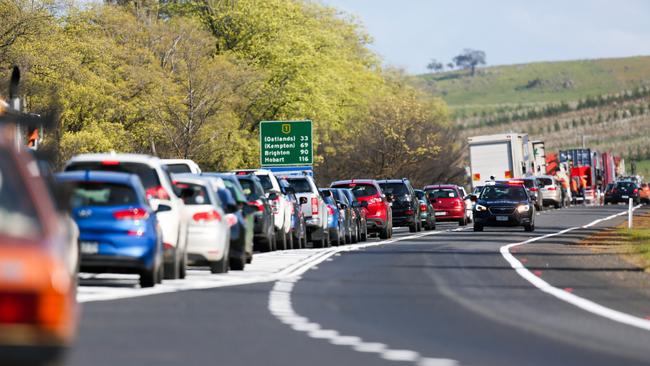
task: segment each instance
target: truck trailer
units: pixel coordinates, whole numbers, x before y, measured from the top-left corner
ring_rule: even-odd
[[[532,158],[530,152],[529,138],[527,134],[513,133],[505,134],[468,137],[470,165],[470,172],[472,179],[472,184],[473,188],[482,185],[484,181],[495,180],[503,180],[515,178],[521,178],[534,173],[531,168]]]

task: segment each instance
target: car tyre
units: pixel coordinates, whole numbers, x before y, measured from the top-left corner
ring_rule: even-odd
[[[387,227],[383,229],[382,229],[379,234],[379,238],[383,240],[388,239],[390,236],[389,228]]]
[[[275,244],[276,250],[285,250],[287,247],[286,236],[284,232],[278,231],[280,232],[276,232],[275,237]]]
[[[477,224],[475,222],[473,228],[474,232],[480,232],[484,231],[484,229],[483,225]]]
[[[241,256],[243,257],[237,258],[229,258],[229,268],[232,270],[238,271],[242,271],[245,269],[246,259],[246,255]]]
[[[186,278],[187,270],[187,252],[185,252],[179,264],[179,279],[184,279]]]
[[[466,217],[463,217],[463,218],[459,220],[459,226],[465,226],[467,225],[467,221]]]
[[[286,249],[294,249],[294,240],[292,231],[291,230],[288,234],[287,232],[286,243]]]
[[[150,288],[155,286],[158,275],[158,271],[155,265],[150,269],[147,269],[143,270],[140,274],[139,282],[141,288]]]
[[[164,279],[178,279],[180,275],[179,272],[180,268],[179,267],[179,262],[180,262],[177,258],[177,252],[175,248],[174,251],[174,260],[164,265]]]
[[[228,272],[229,266],[229,262],[228,257],[224,256],[222,260],[210,262],[209,264],[211,273],[215,274],[226,273]]]
[[[527,232],[532,232],[536,229],[535,228],[534,224],[526,224],[528,225],[524,225],[524,230]]]

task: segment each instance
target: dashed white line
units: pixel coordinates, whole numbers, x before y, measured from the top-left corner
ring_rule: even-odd
[[[596,220],[586,225],[579,227],[574,227],[550,234],[533,238],[522,242],[507,245],[500,247],[500,252],[505,259],[519,275],[540,290],[561,300],[593,314],[624,324],[645,330],[650,331],[650,320],[643,319],[626,313],[609,308],[587,299],[553,286],[528,270],[525,266],[510,253],[510,249],[515,247],[524,245],[548,238],[561,235],[576,230],[592,227],[602,222],[621,216],[628,214],[627,210],[620,213]],[[638,205],[634,210],[642,206]]]

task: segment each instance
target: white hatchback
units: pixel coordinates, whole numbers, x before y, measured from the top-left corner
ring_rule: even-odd
[[[212,177],[208,178],[202,177],[175,176],[175,185],[180,191],[180,195],[184,202],[189,223],[188,230],[188,263],[192,265],[208,265],[212,273],[223,273],[228,272],[229,266],[230,226],[220,200],[215,193],[218,188],[226,189],[222,179]]]

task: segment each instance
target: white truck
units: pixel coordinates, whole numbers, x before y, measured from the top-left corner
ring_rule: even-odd
[[[538,176],[547,174],[546,167],[546,158],[545,145],[543,140],[530,141],[530,152],[532,156],[533,175]]]
[[[504,180],[514,178],[521,178],[533,173],[531,167],[532,157],[530,153],[529,138],[527,134],[513,133],[505,134],[468,137],[470,165],[470,170],[473,188],[483,185],[484,181],[497,180]]]

